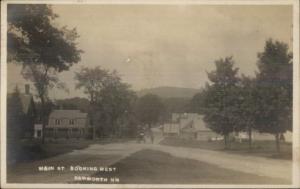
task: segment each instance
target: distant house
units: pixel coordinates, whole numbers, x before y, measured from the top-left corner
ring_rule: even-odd
[[[89,121],[87,113],[83,113],[79,110],[53,110],[50,114],[49,116],[48,125],[46,126],[45,135],[46,138],[83,138],[87,137],[90,131],[89,125]]]
[[[177,136],[181,138],[199,140],[211,140],[211,139],[219,137],[219,135],[214,132],[206,126],[205,122],[203,120],[203,116],[195,113],[173,113],[171,123],[167,123],[163,125],[163,131],[164,135],[169,136]]]
[[[180,136],[181,138],[190,139],[201,140],[205,140],[207,141],[217,137],[219,137],[219,135],[214,132],[209,128],[208,128],[203,120],[203,115],[201,115],[194,113],[185,113],[181,115],[180,122]]]
[[[166,123],[163,124],[163,128],[162,126],[164,136],[179,136],[180,132],[180,123],[179,125],[180,119],[180,114],[176,113],[172,113],[172,118],[170,122]]]
[[[179,136],[180,131],[179,126],[179,124],[177,123],[164,123],[162,129],[163,127],[163,132],[164,136]]]
[[[19,92],[18,95],[21,105],[21,109],[24,116],[22,120],[23,121],[22,128],[20,128],[21,138],[32,138],[34,134],[34,125],[36,118],[36,107],[35,102],[33,98],[33,96],[30,92],[30,87],[27,83],[25,86],[25,91],[23,92]],[[12,98],[12,94],[8,94],[8,101],[13,100]]]

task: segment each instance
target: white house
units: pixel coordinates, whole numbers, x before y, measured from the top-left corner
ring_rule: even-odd
[[[89,133],[90,132],[89,121],[87,113],[83,113],[78,110],[53,110],[50,115],[49,117],[48,124],[46,127],[46,133],[45,137],[48,138],[82,138],[86,137]]]
[[[164,135],[171,136],[178,136],[182,138],[188,139],[203,140],[211,140],[211,139],[219,137],[219,135],[214,132],[206,126],[205,122],[203,120],[203,116],[199,114],[193,113],[173,113],[171,123],[166,123],[163,125],[163,129]]]

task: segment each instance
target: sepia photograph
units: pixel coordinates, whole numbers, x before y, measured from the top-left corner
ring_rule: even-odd
[[[115,1],[44,1],[6,0],[1,3],[1,188],[201,188],[205,187],[224,188],[300,188],[299,91],[299,2],[295,0],[279,1],[228,1],[224,0],[208,1]]]

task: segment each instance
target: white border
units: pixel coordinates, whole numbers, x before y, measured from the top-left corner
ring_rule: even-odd
[[[299,1],[294,2],[293,11],[293,184],[298,186],[300,189],[300,135],[300,131],[299,120],[300,120],[299,113],[299,107],[300,103],[299,98],[300,98],[299,91],[299,84],[300,78],[299,73],[300,69],[299,64],[299,52],[300,54],[299,44]]]
[[[3,4],[5,3],[1,3],[1,70],[0,68],[1,74],[1,82],[0,80],[1,86],[1,104],[0,102],[1,108],[0,114],[1,120],[1,133],[0,131],[1,137],[0,136],[1,142],[1,178],[1,186],[5,186],[2,183],[6,182],[6,130],[6,105],[7,85],[7,78],[6,71],[7,73],[6,54],[7,56],[6,49],[7,29],[6,24],[7,16],[6,9],[6,5]]]
[[[226,188],[300,188],[300,141],[299,136],[300,132],[299,123],[299,108],[300,102],[299,97],[299,79],[300,81],[299,72],[299,0],[142,0],[69,0],[19,0],[4,0],[1,4],[1,83],[1,139],[1,187],[4,188],[221,188],[219,187]],[[6,40],[7,36],[6,30],[7,18],[6,9],[8,3],[18,4],[16,3],[39,4],[45,3],[50,4],[150,4],[154,5],[156,4],[165,5],[180,4],[217,5],[293,5],[293,180],[291,185],[202,185],[197,185],[161,184],[154,184],[152,185],[146,184],[70,184],[10,184],[6,183],[6,105],[7,85],[6,81],[7,77],[6,52]]]
[[[2,4],[18,4],[22,3],[29,4],[80,4],[146,4],[151,5],[149,4],[157,5],[155,4],[164,5],[162,4],[171,5],[183,4],[188,5],[193,5],[197,4],[202,5],[293,5],[297,4],[297,0],[3,0]]]

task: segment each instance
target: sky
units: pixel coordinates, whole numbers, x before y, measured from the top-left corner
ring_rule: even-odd
[[[83,91],[75,90],[74,72],[78,72],[83,66],[92,68],[98,66],[111,70],[116,70],[121,76],[124,82],[129,83],[134,90],[163,86],[170,86],[200,89],[208,81],[207,73],[215,68],[214,61],[232,55],[240,74],[254,76],[256,69],[257,53],[263,51],[265,41],[270,38],[285,42],[291,47],[292,41],[292,7],[281,5],[187,5],[181,4],[179,5],[54,5],[52,10],[60,16],[56,19],[55,24],[60,27],[65,25],[71,28],[75,27],[80,36],[77,41],[79,49],[83,50],[81,61],[69,70],[58,74],[61,81],[65,82],[70,92],[53,89],[50,93],[51,98],[58,99],[79,96],[84,97]],[[16,84],[22,85],[26,83],[19,74],[20,68],[12,64],[8,64],[8,90],[14,88]]]

